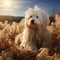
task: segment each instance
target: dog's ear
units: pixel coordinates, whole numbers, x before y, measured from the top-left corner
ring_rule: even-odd
[[[47,15],[45,15],[44,18],[42,16],[43,24],[44,26],[48,26],[50,21],[49,18],[49,16]]]
[[[48,15],[44,10],[37,6],[34,7],[34,12],[35,10],[38,14],[39,15],[43,16],[42,17],[42,25],[47,26],[49,23],[49,16]]]

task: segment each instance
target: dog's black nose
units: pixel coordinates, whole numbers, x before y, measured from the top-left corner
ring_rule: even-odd
[[[34,24],[34,20],[31,20],[31,23]]]

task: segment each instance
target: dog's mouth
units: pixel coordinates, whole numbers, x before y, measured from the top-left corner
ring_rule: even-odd
[[[28,26],[31,28],[37,29],[38,27],[39,26],[35,23],[32,24],[32,23]]]
[[[36,29],[38,28],[38,24],[33,20],[32,20],[28,23],[27,24],[27,25],[29,28]]]

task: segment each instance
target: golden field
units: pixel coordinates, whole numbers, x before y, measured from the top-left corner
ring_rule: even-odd
[[[22,33],[22,32],[24,28],[23,23],[24,25],[24,18],[22,21],[18,23],[16,22],[12,22],[12,24],[9,24],[8,21],[3,22],[5,23],[1,22],[0,23],[0,60],[12,60],[16,59],[14,60],[36,60],[36,57],[37,53],[29,51],[23,50],[22,50],[17,46],[14,44],[15,37],[19,34]],[[56,15],[55,18],[56,21],[47,27],[51,33],[52,35],[52,40],[54,41],[53,48],[49,54],[49,55],[44,58],[44,60],[60,60],[60,23],[59,19],[60,21],[60,16]],[[11,56],[14,55],[13,57]],[[50,55],[50,53],[51,53],[51,54]],[[18,56],[18,57],[17,58],[17,56]],[[14,58],[14,59],[13,59],[13,58]]]

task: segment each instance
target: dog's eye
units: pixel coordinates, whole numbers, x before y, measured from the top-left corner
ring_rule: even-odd
[[[39,18],[37,15],[36,18]]]
[[[32,18],[32,16],[29,17]]]

